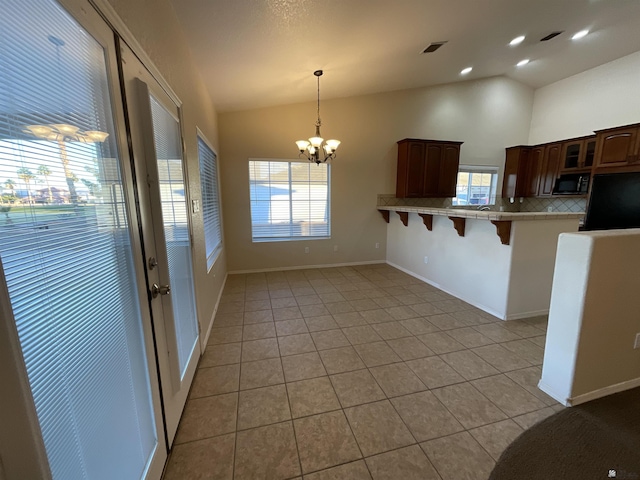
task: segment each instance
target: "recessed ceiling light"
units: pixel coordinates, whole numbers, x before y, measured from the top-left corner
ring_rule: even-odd
[[[525,38],[525,36],[519,36],[515,38],[508,44],[511,46],[515,46],[521,43]]]
[[[583,30],[578,32],[572,36],[572,40],[577,40],[582,38],[586,36],[589,32],[589,30]]]
[[[471,72],[474,69],[471,67],[466,67],[468,68],[464,68],[460,73],[461,75],[465,75]]]
[[[518,68],[528,64],[531,61],[528,59],[524,59],[517,63]]]

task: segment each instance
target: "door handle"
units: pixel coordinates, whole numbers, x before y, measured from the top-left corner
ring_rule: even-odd
[[[152,297],[155,298],[159,295],[169,295],[171,290],[169,285],[165,285],[159,286],[158,284],[154,283],[151,288]]]

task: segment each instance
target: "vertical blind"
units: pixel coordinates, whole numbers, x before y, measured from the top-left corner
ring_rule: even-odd
[[[207,264],[208,271],[211,268],[218,252],[221,248],[221,230],[219,196],[217,166],[217,157],[214,152],[200,136],[198,136],[198,144],[202,199],[202,205]]]
[[[272,241],[293,240],[303,238],[330,238],[330,183],[329,178],[330,166],[325,163],[318,165],[308,162],[279,161],[269,160],[249,160],[249,167],[251,215],[253,241]]]
[[[165,236],[171,292],[170,300],[172,305],[175,332],[177,344],[180,378],[184,376],[198,337],[198,330],[192,269],[191,250],[183,166],[180,127],[179,121],[151,94],[150,99],[155,148],[163,226]]]
[[[52,0],[0,0],[0,137],[0,255],[12,309],[51,472],[54,479],[142,479],[157,443],[138,292],[135,278],[131,242],[113,123],[104,48]],[[84,142],[72,131],[108,133],[104,141]],[[36,126],[66,130],[69,134],[39,139]]]

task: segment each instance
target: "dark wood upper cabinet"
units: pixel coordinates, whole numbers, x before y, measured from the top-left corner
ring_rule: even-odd
[[[543,147],[537,147],[540,148],[544,148],[544,152],[540,169],[537,196],[542,197],[551,196],[560,165],[561,153],[561,148],[562,144],[558,143],[553,144],[549,144]]]
[[[526,197],[531,185],[529,175],[531,171],[529,160],[531,153],[531,147],[525,146],[507,147],[506,154],[505,164],[503,180],[502,198]]]
[[[640,124],[636,124],[617,128],[603,130],[596,132],[596,140],[595,169],[614,167],[626,167],[640,164],[640,141],[639,137],[640,129]]]
[[[396,198],[441,197],[454,197],[459,163],[460,146],[463,142],[456,142],[414,139],[405,139],[398,142],[398,156],[396,190]]]
[[[574,171],[583,171],[588,170],[592,167],[594,159],[596,140],[596,136],[589,136],[562,141],[562,149],[560,170],[564,173],[568,173]]]
[[[507,148],[502,193],[502,198],[529,197],[542,197],[551,196],[555,180],[557,176],[561,157],[561,143],[532,146],[520,146]]]

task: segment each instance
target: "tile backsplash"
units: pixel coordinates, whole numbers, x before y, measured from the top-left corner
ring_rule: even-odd
[[[510,212],[544,212],[548,211],[559,212],[584,212],[586,209],[586,198],[577,198],[556,197],[552,198],[530,198],[516,199],[514,203],[510,203],[508,199],[496,198],[496,204],[490,206],[491,210],[495,210]],[[452,207],[452,198],[396,198],[394,194],[377,194],[377,206],[410,206],[432,208],[448,208],[477,209],[477,206]]]

